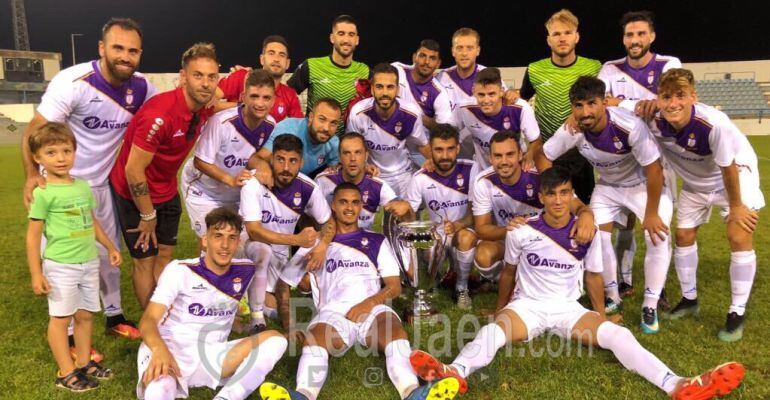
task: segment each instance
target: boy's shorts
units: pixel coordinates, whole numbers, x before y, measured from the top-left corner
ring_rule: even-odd
[[[97,258],[86,262],[73,264],[60,263],[44,258],[42,267],[43,273],[49,284],[51,289],[48,295],[49,315],[55,317],[65,317],[73,315],[80,309],[92,312],[100,312],[99,291],[99,259]]]

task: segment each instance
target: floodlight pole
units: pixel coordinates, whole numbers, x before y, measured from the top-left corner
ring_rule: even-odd
[[[71,41],[72,61],[72,65],[76,65],[76,58],[75,41],[75,37],[78,36],[84,36],[84,34],[78,33],[74,33],[70,35],[71,37]]]

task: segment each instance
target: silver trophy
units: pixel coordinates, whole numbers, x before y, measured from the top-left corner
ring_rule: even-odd
[[[406,285],[414,289],[414,294],[411,305],[406,308],[406,320],[411,323],[417,318],[427,318],[437,313],[431,302],[429,292],[436,288],[440,280],[447,272],[444,264],[445,244],[442,236],[438,231],[440,224],[432,221],[397,222],[387,217],[384,224],[385,231],[390,238],[402,270],[402,277]]]

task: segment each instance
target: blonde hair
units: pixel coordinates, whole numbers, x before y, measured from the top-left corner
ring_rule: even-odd
[[[550,25],[556,22],[560,22],[564,24],[573,27],[576,31],[579,24],[579,20],[570,10],[566,9],[562,9],[552,15],[545,23],[546,29],[550,31]]]
[[[663,73],[660,78],[658,86],[658,94],[673,94],[681,90],[688,90],[695,91],[695,80],[692,71],[682,68],[673,68]]]
[[[74,134],[66,124],[55,122],[47,122],[32,133],[28,139],[28,143],[31,153],[35,154],[43,147],[50,144],[67,143],[71,143],[76,150],[77,144]]]
[[[460,36],[474,36],[478,45],[480,45],[480,34],[475,30],[471,28],[466,27],[462,27],[454,32],[452,36],[452,40],[451,41],[453,46],[456,38]]]

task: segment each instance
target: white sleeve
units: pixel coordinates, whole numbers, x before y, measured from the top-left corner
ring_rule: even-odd
[[[420,206],[422,202],[422,195],[420,191],[420,182],[419,174],[415,174],[409,182],[407,188],[405,195],[405,199],[410,205],[413,211],[417,213]]]
[[[635,100],[623,99],[618,105],[618,107],[635,113],[636,107],[637,104],[639,100]]]
[[[325,177],[325,175],[320,175],[316,177],[315,181],[325,198],[327,202],[327,204],[331,204],[333,196],[334,184],[331,180]]]
[[[520,123],[521,131],[528,142],[532,142],[540,138],[541,132],[532,107],[527,102],[522,99],[518,99],[516,104],[522,107],[521,119]]]
[[[245,222],[262,222],[262,210],[259,201],[260,196],[264,190],[261,184],[255,179],[255,178],[251,178],[241,189],[240,198],[240,213]]]
[[[714,125],[709,135],[708,139],[710,147],[714,155],[714,162],[720,167],[728,167],[733,163],[737,155],[738,141],[736,136],[743,135],[735,126],[728,121],[728,123],[719,123]]]
[[[423,146],[428,144],[428,139],[426,133],[427,131],[422,122],[421,114],[416,114],[418,115],[415,121],[411,135],[410,135],[414,142],[419,146]]]
[[[185,282],[184,275],[184,268],[188,267],[181,265],[176,261],[171,261],[163,270],[150,300],[152,302],[160,304],[168,308],[172,305],[182,289]]]
[[[380,197],[380,202],[379,206],[381,207],[394,200],[398,198],[397,194],[395,192],[392,188],[388,183],[384,181],[379,181],[381,182]]]
[[[583,260],[584,267],[586,271],[597,273],[601,273],[603,270],[603,264],[602,255],[601,240],[597,229],[597,235],[596,233],[587,252]]]
[[[207,164],[215,164],[217,154],[222,144],[223,134],[220,128],[222,125],[217,121],[209,120],[209,123],[205,124],[202,129],[200,137],[195,146],[194,156]]]
[[[301,247],[297,251],[283,268],[279,272],[280,279],[293,288],[299,284],[306,273],[306,267],[307,261],[305,257],[314,247],[305,248]]]
[[[377,267],[380,277],[400,276],[400,271],[399,266],[392,248],[389,242],[385,239],[381,244],[377,258]]]
[[[362,134],[365,132],[360,126],[359,127],[361,119],[357,114],[357,107],[354,106],[351,110],[347,123],[345,127],[346,132],[356,132]]]
[[[312,192],[309,200],[305,208],[305,213],[314,218],[317,223],[322,224],[326,223],[331,216],[331,210],[320,188],[316,186]]]
[[[635,123],[629,135],[629,144],[632,149],[632,153],[641,166],[646,166],[651,164],[656,160],[661,158],[659,150],[655,141],[652,136],[646,123],[640,120],[634,122]]]
[[[446,90],[441,90],[436,98],[434,102],[435,118],[437,123],[446,123],[455,126],[457,125],[451,107],[449,96]]]
[[[468,135],[467,131],[463,137],[463,133],[465,130],[465,122],[464,118],[465,111],[461,108],[456,108],[454,112],[454,117],[457,129],[460,133],[460,142],[464,141]]]
[[[676,57],[671,57],[671,58],[663,67],[662,72],[665,72],[673,68],[682,68],[682,64],[680,60]]]
[[[48,121],[64,123],[75,109],[76,87],[69,74],[59,74],[54,77],[48,85],[46,90],[36,111]]]
[[[602,67],[597,77],[599,79],[603,81],[605,85],[605,96],[613,96],[611,86],[611,74],[610,70],[615,67],[605,63]]]
[[[553,161],[555,160],[568,151],[576,146],[579,139],[582,133],[571,134],[567,129],[566,125],[562,125],[546,143],[544,144],[543,149],[545,155],[548,160]]]
[[[469,202],[473,202],[473,195],[474,187],[476,183],[476,179],[479,174],[479,166],[477,162],[472,162],[472,166],[469,175],[470,173],[469,179],[468,198]]]
[[[474,216],[484,215],[492,212],[491,196],[490,195],[488,185],[481,180],[479,180],[473,184],[473,189],[471,198],[472,204],[472,211]]]
[[[522,227],[507,232],[505,240],[505,250],[504,259],[505,263],[513,265],[518,265],[521,252],[519,241],[517,235],[523,231],[527,227]]]

